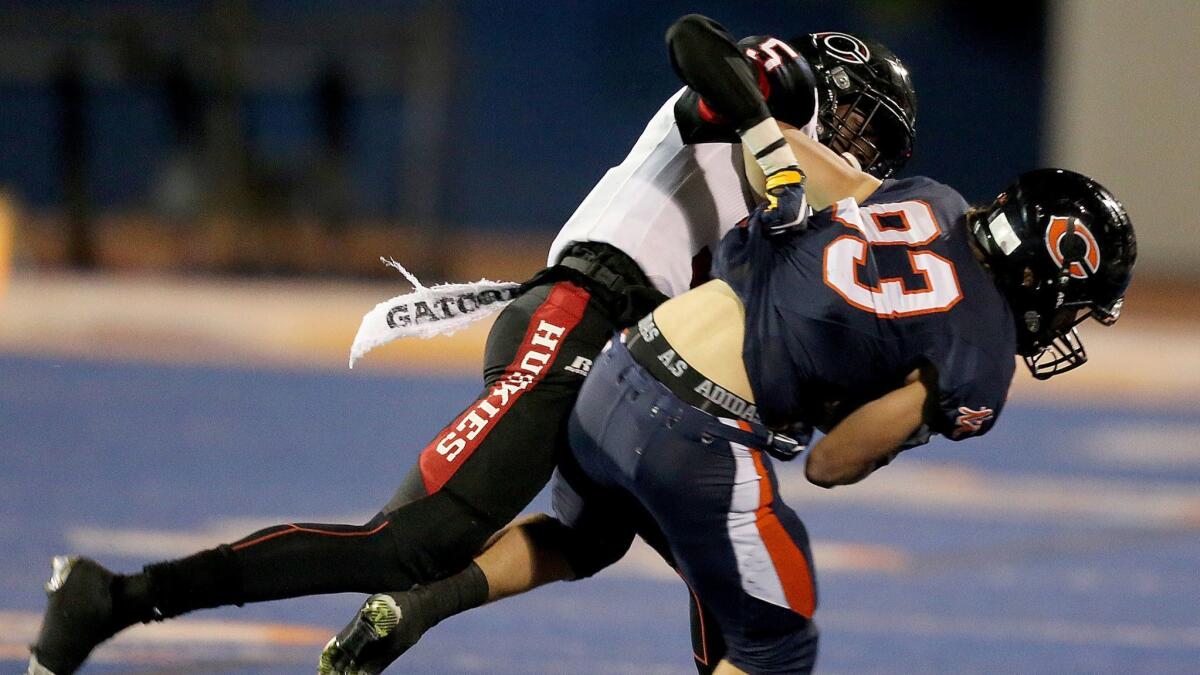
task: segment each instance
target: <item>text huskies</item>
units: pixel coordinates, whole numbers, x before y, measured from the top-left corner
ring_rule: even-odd
[[[436,451],[451,462],[482,432],[486,429],[491,420],[508,408],[513,400],[535,380],[552,359],[566,329],[542,319],[514,363],[515,368],[494,384],[488,394],[482,398],[470,409],[436,443]]]

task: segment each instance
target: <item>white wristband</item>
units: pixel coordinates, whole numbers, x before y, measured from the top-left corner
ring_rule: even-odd
[[[754,157],[766,176],[783,169],[797,166],[798,162],[791,148],[787,143],[779,126],[775,119],[770,116],[740,134],[741,139]]]

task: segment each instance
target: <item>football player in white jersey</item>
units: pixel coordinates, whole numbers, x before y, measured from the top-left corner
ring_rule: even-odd
[[[676,23],[667,36],[674,66],[687,86],[670,98],[655,115],[625,160],[608,171],[556,237],[548,261],[560,264],[571,247],[602,244],[616,248],[632,258],[656,289],[671,298],[706,280],[711,250],[734,225],[752,215],[757,193],[779,189],[776,179],[791,171],[790,159],[772,165],[771,153],[783,147],[773,135],[764,140],[739,138],[737,119],[750,119],[751,135],[777,122],[786,132],[819,139],[854,165],[881,179],[890,176],[912,153],[915,102],[908,71],[884,46],[841,33],[816,33],[787,43],[772,37],[754,36],[738,42],[753,70],[747,69],[739,89],[726,82],[736,75],[712,66],[732,53],[732,41],[719,26],[702,17],[688,16]],[[496,566],[511,558],[503,554],[504,547],[527,548],[541,557],[530,569],[487,569],[473,563],[462,573],[411,592],[374,595],[323,652],[319,668],[322,673],[379,672],[415,642],[425,630],[450,615],[547,581],[584,578],[615,560],[624,551],[590,550],[590,542],[572,541],[554,519],[541,515],[523,519],[499,539],[486,560]],[[714,668],[725,648],[714,620],[697,602],[691,606],[696,667],[703,673]],[[844,173],[824,173],[819,165],[808,175],[807,194],[818,208],[828,204],[830,195],[843,190]],[[752,90],[763,93],[772,118],[757,119]],[[787,229],[793,215],[772,220],[768,228]],[[489,582],[487,594],[474,589],[482,580]],[[573,566],[556,553],[567,548]],[[737,94],[720,90],[723,85],[739,90]],[[740,109],[729,100],[746,101]]]
[[[692,14],[677,21],[667,35],[671,61],[686,87],[663,105],[624,163],[609,171],[568,222],[552,246],[548,267],[523,285],[521,296],[499,314],[487,341],[483,392],[429,443],[393,498],[365,525],[285,523],[185,558],[146,565],[139,574],[117,575],[86,558],[57,557],[42,628],[32,651],[29,673],[74,673],[94,647],[134,623],[164,620],[197,609],[325,593],[398,591],[446,577],[448,591],[431,601],[430,621],[482,603],[492,596],[485,573],[471,561],[492,535],[511,522],[548,481],[565,445],[566,421],[589,365],[613,331],[630,325],[662,301],[707,278],[707,253],[736,222],[756,217],[768,231],[781,233],[803,221],[809,199],[821,206],[825,177],[800,173],[781,128],[813,135],[878,176],[888,175],[911,153],[915,109],[908,74],[887,50],[844,34],[815,34],[795,47],[774,37],[753,37],[736,44],[723,27]],[[361,656],[344,641],[327,650],[324,666]],[[530,522],[528,537],[555,531],[552,520]],[[376,636],[390,619],[381,613],[379,624],[360,624]],[[378,673],[393,656],[362,666]],[[588,571],[564,570],[562,577],[585,577]],[[387,641],[376,640],[365,647],[384,650]],[[764,200],[754,193],[756,173]]]

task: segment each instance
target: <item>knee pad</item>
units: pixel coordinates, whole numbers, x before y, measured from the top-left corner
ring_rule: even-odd
[[[804,620],[786,630],[773,631],[769,634],[742,635],[728,644],[727,660],[744,671],[756,673],[805,674],[811,673],[815,665],[819,640],[819,632],[814,621]]]
[[[574,573],[577,580],[589,577],[619,560],[629,550],[633,535],[623,530],[619,533],[609,533],[590,530],[585,532],[568,527],[553,517],[542,515],[522,525],[526,533],[540,547],[557,549],[564,557]]]

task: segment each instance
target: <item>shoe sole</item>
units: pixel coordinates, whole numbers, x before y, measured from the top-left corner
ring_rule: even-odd
[[[373,633],[376,640],[386,637],[396,628],[401,618],[401,611],[392,597],[386,594],[377,594],[369,598],[359,613],[360,623]]]
[[[52,596],[63,587],[79,559],[79,556],[53,556],[52,561],[52,573],[49,579],[44,584],[45,591],[48,597]],[[25,675],[56,675],[55,673],[41,664],[35,654],[31,654],[29,663]]]
[[[62,588],[75,565],[79,561],[79,556],[54,556],[52,560],[52,574],[50,578],[44,585],[47,595],[52,595]]]
[[[392,597],[386,594],[377,594],[370,597],[359,610],[352,627],[344,640],[340,642],[336,636],[325,646],[320,657],[318,674],[326,675],[335,673],[332,663],[335,653],[340,652],[350,655],[352,663],[371,644],[389,636],[399,624],[402,613]],[[366,670],[343,671],[347,675],[368,674]]]
[[[54,672],[46,668],[39,663],[36,655],[31,655],[27,670],[25,675],[56,675]]]

